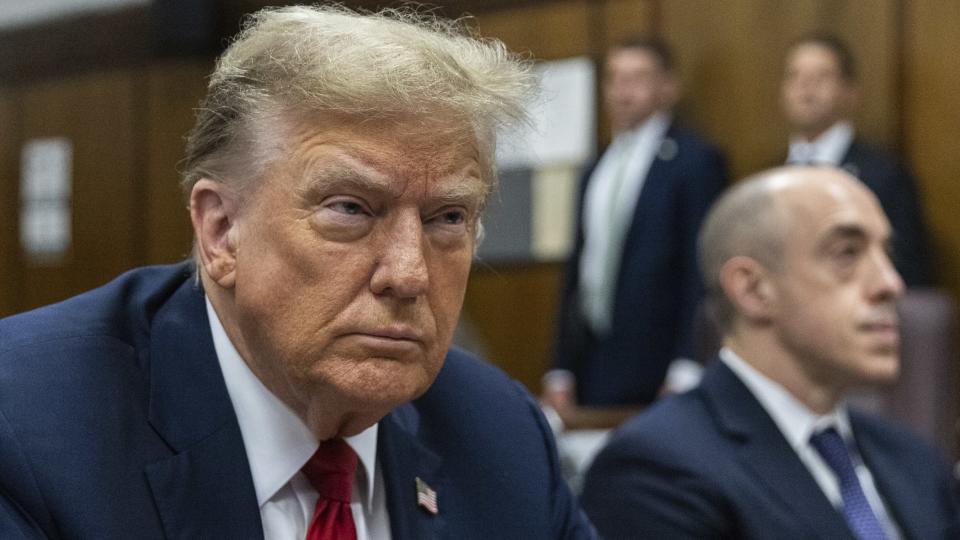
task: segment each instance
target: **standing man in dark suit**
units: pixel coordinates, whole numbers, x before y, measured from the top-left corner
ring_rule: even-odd
[[[547,375],[547,403],[562,409],[573,400],[583,405],[639,405],[651,403],[659,393],[672,361],[692,357],[690,334],[694,314],[702,295],[702,284],[695,261],[695,238],[706,209],[726,184],[725,162],[719,151],[692,132],[678,127],[670,113],[679,93],[672,57],[665,43],[655,39],[636,39],[624,42],[607,53],[603,98],[615,134],[610,147],[584,177],[580,191],[576,240],[565,273],[553,372]]]
[[[917,438],[874,417],[848,409],[842,398],[851,386],[892,381],[899,371],[896,299],[905,287],[888,257],[892,231],[875,196],[851,175],[834,168],[795,167],[775,170],[739,184],[720,199],[707,218],[699,240],[701,264],[725,334],[724,347],[696,390],[662,401],[624,426],[597,458],[587,477],[583,500],[585,508],[605,538],[951,539],[960,538],[960,512],[948,467]]]
[[[581,538],[593,534],[559,475],[553,441],[535,401],[500,371],[450,346],[468,278],[484,202],[494,183],[493,154],[497,126],[522,117],[531,74],[498,43],[469,39],[456,25],[406,12],[360,15],[339,7],[291,7],[263,11],[254,16],[218,62],[188,142],[183,181],[195,234],[195,262],[135,270],[101,288],[55,305],[0,321],[0,538],[182,538],[267,539]]]
[[[927,234],[917,184],[907,167],[895,156],[857,136],[851,119],[858,97],[855,60],[847,45],[837,37],[826,34],[812,34],[796,40],[788,52],[782,86],[782,106],[792,131],[787,160],[788,164],[830,165],[842,168],[865,183],[877,196],[894,229],[894,264],[908,286],[932,285],[933,280]]]

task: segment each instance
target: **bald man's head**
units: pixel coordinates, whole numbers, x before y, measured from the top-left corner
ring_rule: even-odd
[[[714,205],[706,217],[698,239],[698,250],[700,267],[708,292],[717,307],[719,322],[727,330],[736,312],[720,282],[723,266],[734,257],[748,257],[770,272],[781,272],[784,259],[784,249],[792,230],[804,227],[811,211],[815,211],[823,199],[830,198],[830,193],[846,192],[875,201],[875,197],[859,181],[842,170],[824,167],[783,167],[765,171],[740,181],[726,192]]]

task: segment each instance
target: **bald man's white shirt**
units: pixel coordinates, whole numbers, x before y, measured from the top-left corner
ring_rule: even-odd
[[[208,298],[206,304],[214,345],[230,398],[237,416],[252,476],[263,527],[265,540],[302,540],[306,535],[315,507],[318,495],[300,470],[318,448],[319,443],[298,416],[262,384],[233,346]],[[379,425],[375,424],[366,430],[345,440],[358,455],[360,465],[354,480],[350,505],[359,539],[390,540],[389,517],[386,504],[384,482],[376,457]]]

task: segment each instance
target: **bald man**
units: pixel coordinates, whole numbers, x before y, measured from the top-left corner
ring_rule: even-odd
[[[708,215],[698,241],[701,267],[709,292],[718,305],[725,345],[698,388],[660,403],[624,426],[597,459],[586,479],[583,505],[605,538],[957,538],[960,533],[957,504],[947,469],[933,452],[913,436],[874,418],[847,408],[842,397],[852,386],[891,382],[898,374],[898,326],[895,301],[905,288],[889,257],[891,227],[873,193],[842,170],[793,166],[769,171],[739,184],[720,199]]]

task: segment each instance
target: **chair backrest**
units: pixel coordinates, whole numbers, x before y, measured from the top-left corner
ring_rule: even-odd
[[[907,291],[898,303],[901,337],[901,371],[897,382],[887,387],[857,390],[850,397],[850,401],[859,408],[871,411],[899,423],[919,435],[938,448],[945,457],[955,460],[960,458],[959,438],[960,426],[960,380],[958,366],[960,355],[958,315],[951,297],[944,291],[936,289],[916,288]],[[694,327],[694,349],[698,360],[705,363],[714,357],[720,346],[720,334],[711,315],[711,306],[704,304],[699,308]]]

